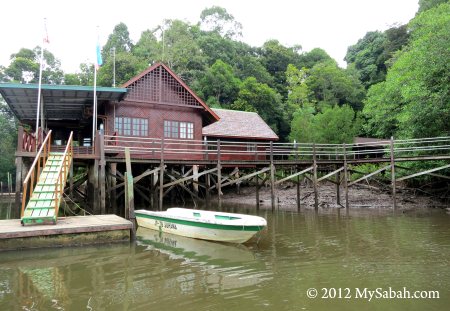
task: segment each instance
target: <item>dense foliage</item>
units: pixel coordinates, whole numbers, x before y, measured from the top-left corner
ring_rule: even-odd
[[[104,63],[98,73],[98,84],[110,87],[113,83],[113,65],[116,69],[116,85],[120,85],[156,61],[163,61],[175,71],[205,102],[214,107],[255,111],[276,131],[282,141],[342,143],[351,141],[357,135],[384,138],[392,136],[410,138],[450,134],[450,3],[444,0],[419,0],[419,13],[406,25],[396,25],[385,31],[371,31],[348,49],[345,59],[349,65],[344,70],[323,50],[319,48],[304,52],[300,45],[285,46],[276,40],[269,40],[260,47],[253,47],[241,41],[242,25],[225,9],[216,6],[202,10],[198,23],[194,24],[179,20],[164,20],[162,24],[152,29],[144,30],[136,43],[131,40],[127,26],[122,22],[115,26],[102,50]],[[6,82],[36,83],[38,76],[40,47],[31,50],[25,48],[12,55],[9,66],[0,66],[0,80]],[[77,73],[62,73],[58,59],[45,50],[44,83],[84,85],[93,85],[93,64],[82,63]],[[10,116],[3,109],[0,118],[2,134],[1,148],[5,151],[15,141],[4,138],[14,132]],[[3,161],[0,173],[4,175]]]

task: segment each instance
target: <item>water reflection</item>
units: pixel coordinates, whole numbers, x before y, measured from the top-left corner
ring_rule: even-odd
[[[173,260],[181,260],[183,266],[197,269],[197,276],[194,272],[189,276],[186,275],[178,280],[182,282],[187,279],[192,280],[186,284],[189,288],[184,287],[183,290],[191,291],[198,284],[202,284],[212,290],[219,292],[226,290],[237,289],[249,286],[253,286],[265,280],[270,279],[270,273],[266,272],[264,263],[256,258],[255,253],[244,245],[238,244],[226,244],[188,238],[143,228],[139,228],[137,235],[138,241],[138,245],[147,246],[147,250],[156,251],[166,255]]]
[[[348,214],[331,210],[326,212],[304,211],[300,213],[287,211],[261,212],[268,222],[268,229],[261,233],[260,240],[244,245],[231,245],[191,239],[165,234],[143,228],[138,230],[138,241],[134,244],[116,244],[99,246],[33,250],[0,253],[0,310],[169,310],[175,307],[190,310],[346,310],[350,309],[409,310],[444,310],[450,302],[450,243],[450,217],[444,211],[397,214],[379,211],[352,211]],[[400,288],[405,286],[413,290],[440,290],[440,300],[379,300],[368,303],[362,300],[312,300],[306,297],[306,290],[311,287],[372,288],[387,287]],[[258,213],[253,209],[239,211],[246,213]]]

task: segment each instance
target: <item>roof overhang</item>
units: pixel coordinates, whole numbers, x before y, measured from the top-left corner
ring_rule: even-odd
[[[94,86],[88,86],[50,85],[41,85],[42,106],[44,111],[45,119],[50,120],[80,120],[86,107],[92,107],[94,92]],[[20,121],[36,119],[38,91],[38,84],[5,83],[0,83],[0,93],[15,115]],[[121,101],[126,94],[127,88],[96,87],[97,97],[98,101]]]

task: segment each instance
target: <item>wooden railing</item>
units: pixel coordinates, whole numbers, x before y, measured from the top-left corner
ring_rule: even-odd
[[[64,152],[62,161],[58,169],[58,173],[57,184],[55,188],[54,198],[55,210],[55,216],[57,216],[59,211],[60,201],[58,198],[62,198],[67,177],[69,171],[72,163],[73,157],[73,132],[71,132]]]
[[[31,132],[27,130],[20,126],[18,135],[19,133],[18,151],[31,152],[35,152],[40,146],[43,140],[44,132],[41,127],[38,130],[38,134],[36,138],[36,132]]]
[[[220,149],[220,156],[222,160],[233,160],[254,161],[269,159],[272,155],[276,161],[310,160],[314,157],[318,160],[336,160],[381,159],[391,159],[391,149],[397,158],[450,157],[450,137],[443,137],[397,140],[392,139],[373,142],[346,144],[326,144],[265,142],[255,141],[251,142],[211,140],[191,140],[150,138],[113,135],[105,135],[104,144],[105,153],[123,153],[125,146],[129,148],[131,153],[135,156],[139,155],[157,158],[161,156],[168,157],[182,157],[186,159],[194,159],[216,160]]]
[[[33,192],[35,186],[38,181],[41,171],[45,167],[50,151],[51,141],[51,137],[52,131],[50,130],[42,143],[30,168],[28,173],[25,178],[23,182],[22,204],[21,211],[21,217],[23,217],[24,210],[27,203]]]

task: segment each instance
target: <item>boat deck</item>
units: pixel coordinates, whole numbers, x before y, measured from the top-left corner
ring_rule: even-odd
[[[94,215],[90,216],[76,216],[59,218],[56,225],[41,225],[21,226],[20,219],[0,220],[0,250],[62,246],[92,244],[107,243],[130,240],[130,231],[132,228],[132,223],[125,219],[115,215]]]

